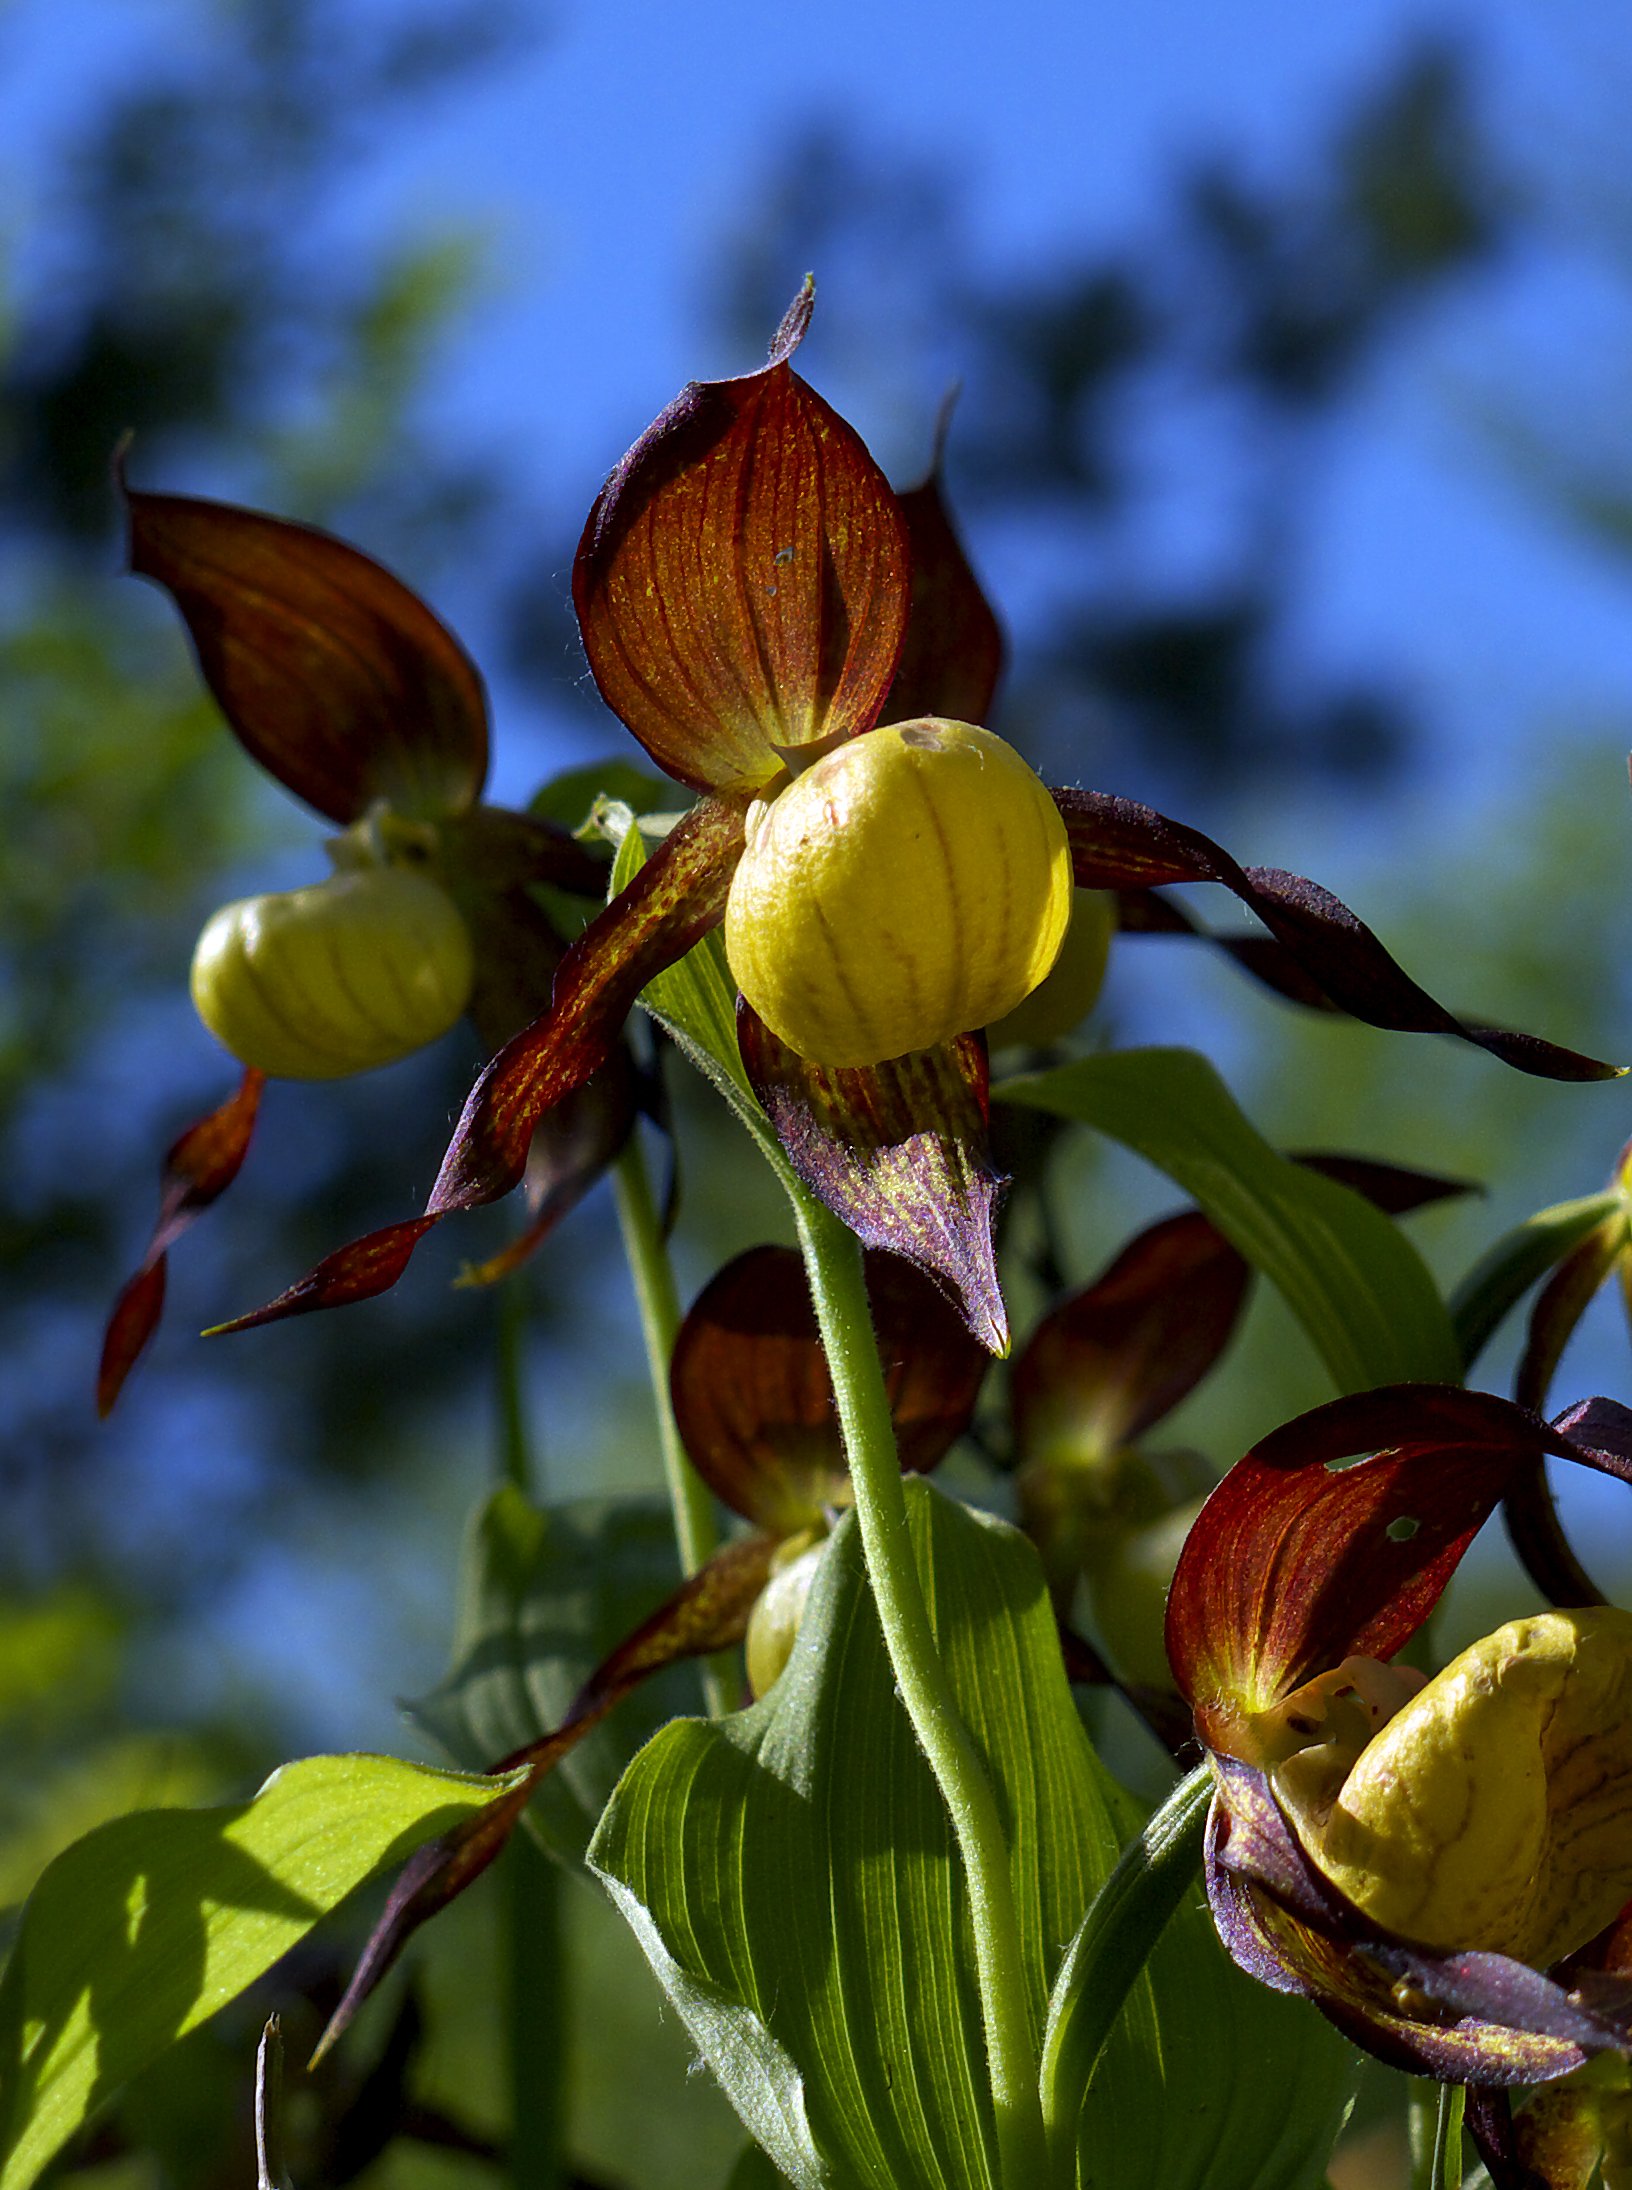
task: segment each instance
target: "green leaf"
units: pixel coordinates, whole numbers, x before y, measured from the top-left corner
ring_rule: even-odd
[[[1079,2120],[1076,2190],[1316,2190],[1350,2110],[1360,2071],[1359,2056],[1308,2002],[1268,1990],[1236,1968],[1220,1944],[1200,1886],[1191,1889],[1168,1924],[1102,2055]]]
[[[0,2190],[23,2190],[114,2089],[251,1984],[370,1875],[504,1792],[505,1782],[474,1780],[385,1757],[313,1757],[282,1768],[247,1805],[198,1811],[157,1810],[115,1819],[74,1844],[49,1866],[28,1900],[0,1994]]]
[[[1001,1084],[993,1096],[1083,1121],[1137,1151],[1187,1190],[1240,1253],[1282,1292],[1341,1392],[1409,1381],[1461,1381],[1462,1358],[1445,1309],[1422,1259],[1391,1219],[1349,1189],[1276,1153],[1250,1124],[1210,1064],[1197,1054],[1180,1048],[1111,1053]]]
[[[750,1082],[740,1054],[736,1023],[736,986],[726,960],[722,932],[716,928],[674,965],[655,977],[642,992],[641,1003],[659,1020],[690,1060],[722,1093],[785,1183],[792,1181],[786,1159]],[[641,830],[631,819],[623,824],[611,878],[611,891],[621,890],[638,873],[647,856]],[[602,815],[615,834],[618,824],[614,816]]]
[[[411,1716],[456,1762],[475,1771],[558,1728],[581,1685],[618,1641],[639,1626],[681,1579],[667,1502],[643,1498],[599,1499],[540,1509],[507,1484],[476,1509],[468,1539],[450,1672],[434,1692],[409,1706]],[[608,1724],[587,1735],[542,1783],[526,1813],[526,1823],[553,1856],[578,1863],[622,1769],[635,1749],[676,1713],[697,1708],[699,1693],[694,1669],[681,1666],[622,1703]]]
[[[1261,1988],[1233,1967],[1220,1946],[1197,1877],[1212,1779],[1205,1766],[1192,1773],[1126,1848],[1067,1951],[1051,2000],[1041,2083],[1055,2181],[1060,2190],[1187,2190],[1297,2190],[1319,2181],[1351,2102],[1356,2058],[1351,2048],[1309,2008]]]
[[[1450,1306],[1452,1322],[1466,1366],[1470,1369],[1507,1314],[1530,1288],[1555,1267],[1601,1223],[1626,1210],[1626,1199],[1618,1187],[1563,1203],[1539,1211],[1493,1243],[1453,1291]]]
[[[851,1517],[844,1518],[826,1551],[787,1671],[761,1704],[728,1721],[671,1725],[634,1762],[614,1797],[590,1853],[672,2000],[744,2121],[784,2174],[804,2190],[825,2186],[987,2186],[996,2179],[995,2142],[963,1883],[945,1810],[896,1694]],[[903,1487],[933,1620],[959,1705],[995,1783],[1008,1831],[1037,2041],[1059,1953],[1117,1854],[1119,1794],[1089,1747],[1062,1671],[1054,1624],[1035,1553],[1017,1533],[911,1480]]]
[[[587,763],[558,773],[539,788],[527,805],[529,813],[574,832],[585,826],[598,800],[617,801],[636,815],[673,807],[677,788],[672,779],[653,774],[634,763],[615,757]]]

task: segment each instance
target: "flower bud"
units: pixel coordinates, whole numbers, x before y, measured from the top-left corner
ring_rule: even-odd
[[[426,876],[398,867],[367,866],[347,869],[306,888],[249,898],[223,907],[208,921],[195,951],[190,983],[195,1007],[208,1030],[242,1062],[279,1077],[316,1080],[358,1073],[394,1061],[438,1038],[461,1015],[469,996],[475,967],[469,932],[450,895]]]
[[[1544,1968],[1594,1938],[1632,1897],[1632,1615],[1611,1607],[1518,1619],[1471,1646],[1400,1708],[1362,1748],[1330,1801],[1300,1791],[1296,1774],[1285,1766],[1271,1774],[1275,1791],[1314,1861],[1345,1896],[1381,1927],[1436,1950],[1492,1950]]]
[[[983,728],[926,717],[851,738],[749,811],[746,848],[733,880],[725,918],[725,945],[733,974],[746,1000],[780,1039],[806,1058],[833,1066],[867,1065],[934,1045],[1003,1017],[1036,987],[1054,964],[1071,914],[1071,861],[1064,825],[1042,782],[1013,749]]]
[[[756,1602],[747,1629],[745,1655],[750,1688],[756,1699],[764,1696],[780,1676],[790,1658],[826,1542],[826,1534],[804,1531],[784,1544],[778,1552],[770,1577]]]

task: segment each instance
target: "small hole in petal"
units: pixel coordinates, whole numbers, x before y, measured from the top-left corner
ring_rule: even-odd
[[[1418,1532],[1421,1524],[1417,1518],[1409,1516],[1398,1516],[1386,1526],[1386,1534],[1392,1542],[1405,1542],[1411,1540]]]

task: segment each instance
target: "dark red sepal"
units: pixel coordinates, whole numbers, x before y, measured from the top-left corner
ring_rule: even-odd
[[[1445,1200],[1484,1191],[1473,1182],[1342,1153],[1288,1151],[1290,1159],[1358,1193],[1389,1215],[1404,1215]]]
[[[1045,1317],[1016,1361],[1012,1383],[1016,1450],[1025,1455],[1063,1438],[1086,1451],[1109,1452],[1131,1443],[1186,1396],[1217,1361],[1236,1325],[1250,1282],[1250,1267],[1202,1214],[1191,1210],[1150,1227],[1128,1244],[1094,1284],[1069,1298]]]
[[[1564,1351],[1587,1307],[1613,1272],[1632,1240],[1626,1210],[1618,1210],[1587,1234],[1556,1267],[1538,1293],[1528,1321],[1523,1349],[1515,1372],[1514,1397],[1522,1405],[1542,1410]]]
[[[1250,1719],[1306,1680],[1356,1654],[1389,1660],[1430,1612],[1465,1549],[1521,1469],[1543,1454],[1556,1454],[1615,1474],[1626,1465],[1615,1451],[1625,1410],[1563,1417],[1556,1428],[1499,1397],[1449,1386],[1400,1385],[1339,1399],[1283,1425],[1234,1467],[1209,1498],[1180,1555],[1169,1599],[1166,1641],[1176,1680],[1210,1749],[1239,1755]],[[1335,1472],[1331,1465],[1358,1453],[1376,1456]]]
[[[682,1322],[671,1361],[671,1390],[677,1421],[691,1461],[716,1495],[732,1510],[784,1539],[819,1522],[826,1507],[848,1501],[848,1476],[832,1384],[801,1257],[789,1248],[766,1245],[733,1258],[706,1286]],[[929,1472],[967,1428],[989,1360],[934,1282],[902,1258],[873,1251],[866,1256],[867,1288],[903,1470]]]
[[[266,1075],[251,1067],[230,1099],[185,1130],[170,1147],[165,1160],[157,1222],[139,1267],[118,1296],[105,1331],[97,1384],[98,1413],[107,1418],[129,1373],[155,1331],[164,1300],[167,1250],[236,1177],[250,1145]]]
[[[1406,975],[1367,927],[1333,895],[1307,879],[1271,868],[1243,868],[1211,839],[1136,802],[1076,788],[1053,792],[1067,827],[1079,886],[1135,890],[1202,881],[1220,883],[1260,918],[1333,1006],[1368,1024],[1391,1030],[1450,1034],[1473,1043],[1527,1074],[1566,1081],[1592,1081],[1618,1077],[1621,1069],[1529,1035],[1463,1024]]]
[[[524,1173],[524,1188],[531,1212],[523,1231],[496,1255],[461,1272],[461,1284],[485,1286],[501,1281],[527,1261],[614,1161],[632,1133],[637,1113],[635,1073],[626,1049],[616,1049],[606,1065],[543,1117],[535,1130]]]
[[[604,1064],[642,987],[719,923],[742,839],[743,811],[726,801],[703,800],[686,815],[631,882],[582,933],[562,957],[550,1007],[494,1056],[471,1092],[424,1215],[383,1228],[329,1255],[310,1274],[254,1312],[217,1327],[222,1334],[373,1297],[396,1283],[423,1235],[443,1217],[499,1199],[521,1181],[533,1132],[540,1120]]]
[[[177,496],[128,492],[131,570],[169,590],[187,624],[206,683],[241,745],[277,780],[329,819],[348,825],[379,799],[403,814],[430,818],[469,807],[480,794],[487,768],[487,707],[481,677],[457,640],[410,589],[362,552],[319,530],[228,504]]]
[[[1320,985],[1283,943],[1268,935],[1219,933],[1209,929],[1176,901],[1161,897],[1153,890],[1118,890],[1118,932],[1125,934],[1181,935],[1207,942],[1232,959],[1241,971],[1284,999],[1313,1010],[1331,1013],[1337,1009]]]
[[[837,739],[872,726],[896,669],[906,620],[910,571],[906,525],[887,482],[854,430],[793,372],[789,361],[809,324],[809,284],[789,311],[764,369],[738,379],[688,385],[614,470],[590,512],[574,564],[573,594],[589,664],[604,698],[665,772],[698,789],[734,790],[758,787],[779,770],[779,751]]]
[[[744,810],[734,802],[706,798],[685,815],[629,884],[582,933],[562,958],[548,1011],[510,1041],[491,1062],[471,1092],[426,1210],[437,1217],[497,1200],[520,1181],[533,1129],[541,1117],[602,1064],[645,983],[686,953],[720,922],[743,839]]]
[[[988,1068],[984,1036],[967,1033],[946,1044],[869,1067],[824,1067],[793,1052],[738,998],[738,1044],[751,1082],[800,1181],[863,1241],[914,1262],[951,1290],[973,1335],[995,1355],[1008,1351],[1008,1320],[996,1268],[991,1228],[1005,1184],[988,1159]]]
[[[726,1545],[675,1590],[647,1620],[614,1648],[583,1684],[558,1729],[491,1765],[492,1773],[526,1772],[517,1788],[417,1853],[400,1873],[343,1997],[325,2030],[312,2059],[319,2059],[337,2041],[418,1928],[465,1890],[499,1856],[541,1780],[639,1684],[681,1661],[732,1647],[743,1639],[753,1606],[769,1575],[778,1539],[761,1534]]]
[[[893,724],[932,715],[987,725],[1005,659],[1003,631],[970,563],[946,504],[942,474],[944,419],[931,472],[921,483],[898,496],[910,543],[911,595],[905,638],[895,677],[880,711],[880,721]]]
[[[1527,2165],[1514,2119],[1511,2100],[1507,2091],[1476,2087],[1467,2090],[1463,2123],[1477,2150],[1495,2190],[1563,2190],[1556,2179]],[[1547,2107],[1554,2094],[1545,2091],[1526,2110],[1527,2116],[1534,2115],[1539,2107]],[[1530,2138],[1523,2140],[1526,2151],[1530,2148]]]

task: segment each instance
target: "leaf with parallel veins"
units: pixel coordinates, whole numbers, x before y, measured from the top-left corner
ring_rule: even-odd
[[[1119,890],[1147,890],[1180,883],[1219,882],[1260,918],[1332,1006],[1364,1022],[1393,1031],[1445,1033],[1472,1042],[1524,1073],[1567,1081],[1593,1081],[1618,1077],[1623,1070],[1533,1036],[1462,1023],[1406,975],[1369,929],[1333,895],[1307,879],[1272,868],[1243,868],[1213,840],[1134,801],[1078,789],[1060,789],[1053,793],[1067,826],[1078,886]]]
[[[98,1412],[107,1418],[129,1374],[156,1329],[164,1300],[167,1250],[232,1182],[244,1162],[255,1125],[266,1075],[250,1067],[231,1098],[184,1131],[166,1153],[158,1219],[140,1265],[120,1293],[106,1327],[97,1383]]]
[[[671,1390],[678,1426],[693,1464],[718,1497],[735,1512],[785,1538],[820,1521],[824,1507],[848,1501],[848,1476],[829,1369],[821,1345],[802,1258],[791,1249],[766,1245],[734,1258],[707,1285],[682,1322],[671,1361]],[[903,1469],[932,1471],[968,1425],[989,1359],[932,1279],[897,1256],[872,1251],[866,1258],[867,1286]]]
[[[781,752],[836,740],[872,726],[895,672],[907,615],[909,556],[906,525],[887,482],[854,430],[794,373],[789,362],[809,323],[812,293],[808,282],[782,325],[765,368],[740,378],[689,385],[622,459],[591,509],[574,564],[573,597],[591,670],[607,703],[666,772],[696,789],[751,790],[779,773]]]
[[[169,591],[187,624],[206,683],[243,747],[280,783],[328,818],[348,825],[379,799],[405,815],[428,818],[468,808],[478,799],[487,771],[487,705],[481,677],[457,640],[410,589],[362,552],[319,530],[224,503],[127,490],[131,570]]]
[[[975,1339],[999,1357],[1008,1351],[1008,1320],[996,1269],[992,1224],[1005,1184],[988,1161],[988,1073],[984,1038],[963,1034],[953,1042],[867,1067],[826,1067],[802,1057],[777,1038],[745,1001],[738,1001],[738,1042],[751,1082],[800,1181],[868,1246],[888,1248],[949,1286]]]
[[[490,1809],[458,1825],[416,1853],[397,1878],[350,1981],[314,2052],[314,2062],[334,2045],[420,1926],[456,1899],[502,1852],[540,1781],[639,1684],[684,1659],[712,1654],[742,1641],[752,1609],[769,1573],[777,1546],[774,1536],[760,1534],[726,1545],[674,1591],[655,1612],[607,1655],[581,1688],[559,1727],[491,1766],[493,1776],[520,1771],[526,1775]]]

